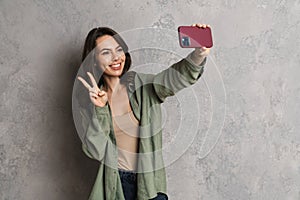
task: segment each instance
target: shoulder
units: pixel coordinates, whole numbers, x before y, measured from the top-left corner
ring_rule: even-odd
[[[134,71],[128,71],[126,74],[127,87],[129,92],[129,94],[133,95],[136,99],[137,101],[141,103],[142,99],[146,102],[145,100],[148,99],[156,99],[155,91],[153,86],[154,84],[154,80],[155,74],[147,74]]]
[[[153,83],[153,79],[155,75],[156,74],[147,74],[134,71],[128,71],[125,75],[126,82],[129,88],[133,88],[132,89],[140,87],[147,84]]]

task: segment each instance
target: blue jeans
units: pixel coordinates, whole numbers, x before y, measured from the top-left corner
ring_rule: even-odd
[[[125,199],[126,200],[136,200],[137,196],[137,174],[133,172],[121,170],[119,168],[120,180],[121,178],[122,187]],[[168,200],[168,196],[166,194],[162,193],[158,193],[158,195],[154,198],[150,200]]]

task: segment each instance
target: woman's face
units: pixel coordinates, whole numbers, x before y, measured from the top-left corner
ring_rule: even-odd
[[[126,56],[122,48],[111,35],[105,35],[96,39],[96,44],[95,55],[97,64],[104,72],[103,76],[104,75],[109,76],[120,77],[123,71],[125,63]]]

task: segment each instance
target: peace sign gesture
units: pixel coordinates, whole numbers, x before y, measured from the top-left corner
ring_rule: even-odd
[[[89,72],[87,72],[88,75],[92,83],[92,88],[82,77],[78,77],[78,80],[80,80],[84,86],[88,89],[90,98],[92,102],[95,106],[102,107],[104,107],[106,104],[108,100],[108,96],[106,91],[100,90],[97,84],[93,75]]]

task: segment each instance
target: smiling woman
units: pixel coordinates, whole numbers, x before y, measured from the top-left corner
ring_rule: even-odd
[[[85,122],[86,126],[82,140],[82,149],[89,157],[100,161],[99,171],[90,199],[95,200],[113,199],[124,200],[143,200],[148,199],[161,200],[168,199],[166,185],[166,177],[162,153],[161,109],[160,105],[166,97],[174,95],[178,91],[195,83],[203,73],[203,67],[210,49],[205,47],[197,48],[185,58],[163,71],[155,75],[139,73],[129,70],[131,63],[131,59],[126,42],[113,30],[106,27],[91,29],[86,39],[82,59],[83,63],[82,68],[86,67],[84,60],[92,55],[93,71],[100,71],[100,74],[87,72],[90,82],[89,84],[81,75],[78,79],[88,91],[93,107],[91,122]],[[200,28],[206,28],[206,25],[194,24]]]
[[[123,70],[125,63],[125,54],[122,47],[120,46],[112,36],[106,35],[96,39],[96,43],[97,45],[96,49],[95,54],[96,61],[98,65],[103,71],[106,76],[116,76],[118,77],[122,75]]]

